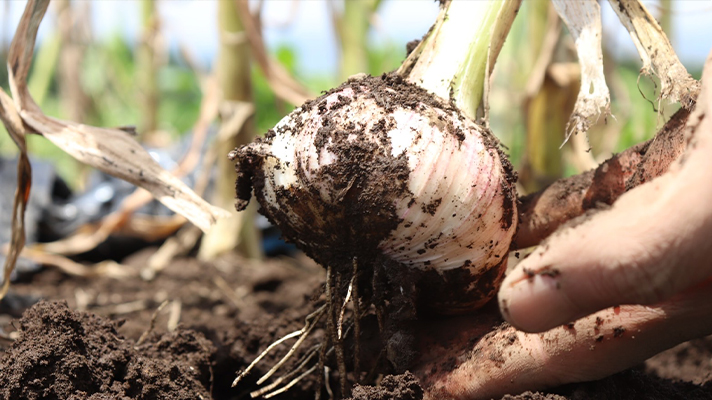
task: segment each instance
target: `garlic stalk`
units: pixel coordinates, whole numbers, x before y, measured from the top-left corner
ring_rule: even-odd
[[[440,312],[451,313],[481,306],[494,295],[504,272],[507,252],[517,225],[516,200],[511,169],[491,132],[472,121],[478,109],[482,109],[485,83],[520,2],[516,1],[446,1],[435,25],[396,74],[356,78],[293,111],[262,139],[233,151],[230,156],[237,164],[237,209],[244,209],[254,191],[264,213],[292,241],[321,264],[351,272],[352,258],[375,267],[391,265],[404,271],[420,292],[416,301]]]
[[[481,114],[481,108],[486,82],[491,73],[498,55],[521,4],[521,0],[464,1],[444,2],[436,23],[431,30],[397,71],[400,75],[407,75],[409,81],[444,99],[451,100],[462,112],[473,120]]]

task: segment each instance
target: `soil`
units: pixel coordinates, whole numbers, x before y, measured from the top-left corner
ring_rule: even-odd
[[[85,278],[67,276],[55,270],[47,269],[23,276],[13,284],[10,295],[0,305],[1,346],[5,353],[0,360],[0,399],[130,399],[242,399],[258,388],[255,382],[285,353],[294,340],[279,346],[233,389],[231,382],[265,348],[277,339],[304,326],[305,316],[325,303],[323,297],[315,294],[323,290],[324,270],[304,257],[275,259],[255,263],[230,254],[208,264],[191,258],[178,259],[151,281],[142,280],[138,273],[153,250],[146,250],[123,261],[130,276],[120,279],[107,277]],[[512,393],[504,399],[614,399],[618,398],[675,399],[712,399],[712,338],[688,342],[650,359],[643,365],[599,381],[564,386],[545,392]],[[412,374],[366,378],[369,361],[364,355],[361,361],[363,386],[356,386],[350,394],[354,400],[423,399],[423,390]],[[285,399],[313,398],[318,379],[312,373],[276,398]],[[300,358],[321,341],[325,332],[318,326],[276,376],[294,369]],[[328,388],[338,396],[338,378],[332,373]],[[362,346],[362,355],[378,351]],[[365,320],[361,328],[366,332],[369,322]],[[328,391],[322,390],[322,398],[329,398]]]

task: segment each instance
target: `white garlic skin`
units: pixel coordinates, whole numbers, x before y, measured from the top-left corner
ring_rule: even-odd
[[[497,272],[486,277],[497,282],[501,278],[508,250],[517,225],[516,203],[512,178],[501,162],[496,139],[451,107],[408,99],[407,104],[399,104],[394,90],[386,87],[384,93],[374,95],[372,87],[359,85],[358,80],[290,113],[274,128],[274,136],[239,150],[233,157],[239,159],[247,154],[261,159],[252,180],[264,211],[283,231],[285,235],[321,263],[335,263],[334,258],[343,255],[344,261],[356,256],[363,260],[363,253],[379,253],[403,265],[422,271],[437,271],[444,280],[461,279],[461,269],[474,278],[450,283],[465,285],[464,291],[475,290],[478,277],[497,267]],[[381,161],[364,161],[365,150],[352,157],[344,142],[361,149],[372,145],[372,154]],[[473,301],[477,307],[494,294],[498,282],[493,283]],[[365,213],[360,207],[372,200],[386,202]],[[339,166],[359,163],[367,166],[355,173]],[[359,242],[358,235],[368,236],[367,240]],[[323,174],[332,168],[337,172]],[[379,185],[367,196],[373,185]],[[328,125],[329,133],[325,133],[324,125]]]

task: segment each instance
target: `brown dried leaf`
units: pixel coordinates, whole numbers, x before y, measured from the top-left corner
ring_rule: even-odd
[[[567,26],[574,39],[581,68],[581,86],[573,112],[567,126],[567,134],[562,147],[573,133],[586,132],[598,119],[602,114],[606,115],[610,113],[610,94],[605,79],[603,68],[601,43],[602,33],[600,7],[596,1],[586,0],[552,0],[555,9]]]
[[[120,230],[122,234],[139,235],[138,229],[133,229],[132,233],[126,232],[127,227],[130,231],[135,222],[142,220],[132,213],[149,203],[152,197],[144,189],[138,189],[122,201],[119,209],[106,216],[97,224],[89,224],[81,227],[73,235],[53,242],[36,244],[31,247],[35,250],[64,255],[74,255],[91,250],[104,241],[112,234]],[[218,113],[219,97],[219,89],[215,75],[205,75],[192,60],[190,54],[184,49],[184,56],[193,71],[200,79],[202,98],[199,116],[192,129],[193,135],[189,148],[172,174],[181,177],[195,169],[201,156],[200,152],[206,139],[209,125],[216,117]],[[165,237],[171,234],[185,222],[184,217],[174,217],[167,225],[156,220],[143,226],[143,235],[154,236],[154,240]],[[193,189],[200,195],[206,186],[205,179],[200,179]],[[203,168],[203,177],[209,173],[208,155],[206,153]]]
[[[43,114],[25,87],[38,27],[50,1],[45,0],[29,0],[10,48],[8,60],[11,89],[20,115],[26,124],[79,161],[144,188],[150,192],[158,200],[172,210],[184,216],[203,231],[208,231],[218,218],[230,215],[227,211],[209,204],[197,195],[175,176],[162,169],[144,149],[127,133],[118,129],[100,128],[52,118]]]
[[[31,110],[23,110],[21,114],[26,123],[73,157],[98,169],[147,189],[158,200],[172,210],[184,216],[202,230],[207,232],[219,217],[229,215],[226,211],[211,205],[198,196],[179,179],[159,166],[147,152],[131,137],[121,131],[78,124],[70,121],[62,121],[46,116],[37,108]]]
[[[20,151],[17,168],[17,186],[13,202],[11,230],[12,228],[10,247],[6,254],[2,287],[0,289],[0,300],[4,297],[8,291],[11,274],[15,267],[17,259],[25,244],[25,234],[24,219],[26,206],[29,198],[32,180],[31,168],[27,154],[25,138],[26,129],[15,109],[11,98],[0,88],[0,119]]]
[[[679,60],[669,40],[660,26],[640,1],[636,0],[609,0],[612,7],[625,27],[629,32],[643,63],[641,72],[648,75],[654,74],[659,77],[662,87],[660,97],[675,102],[680,102],[682,106],[688,109],[692,109],[700,90],[700,83],[691,76]]]

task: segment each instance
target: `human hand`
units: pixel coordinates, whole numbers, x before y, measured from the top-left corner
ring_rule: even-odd
[[[499,306],[504,318],[514,326],[492,330],[477,341],[465,360],[451,371],[432,367],[434,358],[430,358],[431,373],[423,373],[432,394],[466,399],[483,398],[601,378],[637,364],[656,353],[692,338],[712,333],[712,181],[712,84],[703,85],[697,108],[688,121],[690,145],[682,161],[674,165],[668,173],[621,196],[612,207],[575,226],[560,230],[508,274],[499,292]],[[712,63],[708,60],[702,82],[712,81]],[[444,338],[450,348],[466,338]],[[451,354],[441,349],[438,357]],[[470,326],[469,332],[480,334]]]

